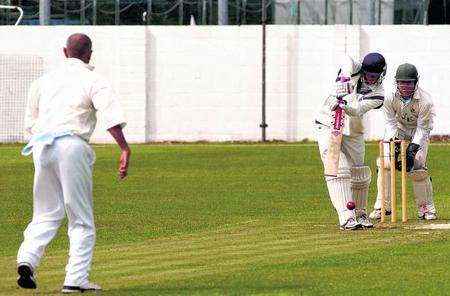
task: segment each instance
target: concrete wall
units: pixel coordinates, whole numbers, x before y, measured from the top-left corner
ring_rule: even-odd
[[[261,36],[259,28],[247,26],[234,27],[150,27],[148,33],[148,88],[149,140],[181,140],[185,141],[202,140],[257,140],[259,131],[261,87]]]
[[[146,63],[146,27],[93,27],[47,26],[43,27],[37,26],[9,27],[4,26],[0,28],[0,54],[24,54],[42,57],[44,61],[44,71],[48,71],[55,67],[65,59],[62,49],[68,36],[76,32],[85,32],[93,39],[93,52],[92,63],[101,74],[107,77],[116,90],[120,95],[125,114],[128,119],[127,138],[133,142],[144,142],[146,138]],[[102,123],[100,119],[98,126],[92,138],[93,142],[110,142],[111,138],[102,128]],[[5,122],[0,118],[0,129],[9,128],[1,125]],[[0,102],[0,106],[6,102]]]
[[[259,140],[262,134],[259,126],[261,118],[261,28],[257,26],[153,26],[69,27],[60,26],[56,27],[0,27],[0,40],[6,40],[0,47],[0,54],[20,53],[41,56],[44,61],[44,70],[48,71],[63,60],[62,48],[68,35],[75,32],[85,32],[91,36],[94,43],[93,64],[98,72],[106,76],[120,95],[128,122],[126,133],[128,139],[133,142],[160,141],[188,141]],[[450,66],[446,59],[450,50],[450,26],[289,26],[267,26],[267,33],[267,135],[268,139],[291,140],[314,139],[313,121],[316,111],[329,91],[343,55],[348,54],[358,59],[372,51],[378,51],[384,54],[388,63],[388,73],[385,82],[387,90],[393,87],[393,74],[397,66],[404,62],[416,63],[421,76],[420,84],[433,95],[436,104],[437,116],[433,134],[450,134],[450,120],[446,113],[450,110],[450,99],[445,88]],[[371,125],[366,138],[377,139],[383,135],[383,115],[378,111],[370,116]],[[109,142],[112,138],[102,129],[101,121],[92,139],[95,142]]]
[[[411,26],[403,25],[386,27],[380,26],[363,26],[361,32],[361,52],[375,51],[379,51],[384,54],[388,64],[388,70],[386,80],[385,78],[386,89],[394,90],[394,79],[396,68],[401,64],[407,62],[414,64],[418,69],[420,77],[419,82],[420,86],[430,93],[434,101],[436,112],[436,117],[434,127],[432,134],[442,135],[446,135],[450,134],[450,99],[447,86],[449,82],[448,74],[450,70],[450,64],[448,61],[448,56],[450,52],[450,26]],[[382,126],[383,118],[381,114],[375,112],[371,117],[372,123],[371,125],[372,129],[371,136],[375,137],[382,134]]]

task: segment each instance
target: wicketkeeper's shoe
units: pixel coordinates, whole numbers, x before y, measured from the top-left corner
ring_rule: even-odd
[[[94,292],[98,292],[102,291],[102,288],[98,285],[94,283],[88,282],[84,284],[79,286],[63,286],[62,293],[75,293]]]
[[[36,281],[33,274],[33,270],[32,266],[28,263],[19,263],[18,268],[18,272],[19,276],[17,280],[17,284],[22,288],[27,289],[36,289],[37,285],[36,286]]]
[[[363,226],[361,227],[368,228],[372,228],[374,227],[373,223],[371,223],[369,219],[368,219],[366,214],[362,214],[361,216],[357,218],[357,222],[361,224]]]
[[[418,218],[420,218],[426,220],[435,220],[437,219],[437,215],[435,213],[427,212],[425,213],[424,214],[424,215]]]
[[[370,213],[369,218],[373,220],[380,220],[381,218],[381,209],[375,209]],[[385,215],[387,216],[391,215],[391,211],[385,210]]]
[[[356,230],[361,228],[362,226],[361,224],[356,221],[352,218],[349,218],[344,224],[340,226],[340,229],[343,230]]]

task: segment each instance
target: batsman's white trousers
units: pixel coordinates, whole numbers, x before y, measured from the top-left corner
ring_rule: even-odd
[[[70,241],[69,259],[66,268],[66,274],[64,285],[75,286],[81,285],[88,281],[88,272],[91,264],[95,240],[95,230],[93,212],[92,187],[92,173],[95,155],[89,144],[77,136],[67,136],[56,139],[51,145],[35,145],[33,149],[33,158],[35,169],[34,183],[33,216],[32,220],[24,232],[24,240],[19,249],[17,259],[18,263],[26,262],[32,265],[34,269],[38,268],[46,247],[56,234],[66,215],[68,219],[68,233]]]
[[[363,135],[353,136],[352,137],[344,135],[342,139],[342,144],[340,158],[342,162],[340,161],[339,166],[351,167],[356,166],[364,166],[365,150],[365,143]],[[327,153],[330,136],[331,132],[330,128],[321,124],[316,124],[316,135],[319,147],[321,159],[324,161]]]

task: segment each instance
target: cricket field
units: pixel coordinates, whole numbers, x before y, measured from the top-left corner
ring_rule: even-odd
[[[377,224],[373,230],[341,231],[338,227],[337,217],[327,194],[316,143],[271,144],[167,144],[133,145],[129,176],[123,181],[117,180],[119,150],[115,145],[94,146],[97,158],[94,174],[94,197],[97,241],[90,278],[104,288],[102,295],[388,295],[450,295],[450,285],[450,187],[449,183],[450,143],[433,143],[429,150],[428,167],[433,179],[434,195],[439,220],[431,222],[419,221],[416,217],[416,207],[408,179],[409,222]],[[65,224],[49,247],[37,273],[38,289],[33,291],[20,290],[16,284],[16,267],[15,256],[22,239],[22,233],[31,218],[33,169],[31,157],[20,156],[21,145],[0,145],[0,222],[0,295],[58,295],[62,287],[68,250],[67,229]],[[366,147],[366,163],[373,169],[369,203],[371,209],[376,195],[376,169],[377,143],[368,143]]]

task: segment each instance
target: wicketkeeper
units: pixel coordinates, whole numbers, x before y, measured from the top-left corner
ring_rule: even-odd
[[[322,162],[326,161],[330,136],[330,124],[332,120],[332,113],[339,105],[345,113],[344,126],[341,149],[339,160],[338,173],[336,177],[326,176],[325,179],[331,201],[338,214],[341,230],[353,230],[363,227],[370,228],[374,226],[369,220],[366,213],[369,187],[371,179],[371,169],[364,164],[365,147],[364,136],[364,125],[363,120],[364,114],[373,109],[379,108],[383,105],[384,91],[382,83],[386,73],[386,63],[384,57],[378,53],[368,53],[360,64],[349,57],[339,71],[336,81],[335,92],[326,99],[316,119],[317,138]],[[355,200],[356,208],[352,210],[346,207],[349,200]],[[344,98],[343,102],[339,103],[337,98]]]
[[[396,91],[388,94],[385,100],[384,107],[386,129],[385,130],[384,140],[398,139],[399,140],[406,140],[410,142],[406,150],[406,170],[412,181],[414,194],[418,209],[418,217],[427,220],[432,220],[436,219],[436,210],[433,199],[433,194],[431,178],[426,167],[426,161],[428,149],[430,132],[433,127],[433,120],[435,116],[434,106],[430,95],[418,86],[419,77],[418,72],[415,66],[411,64],[403,64],[398,67],[395,75],[396,85]],[[389,161],[385,162],[385,207],[387,216],[391,214],[390,193],[390,178]],[[378,170],[378,194],[374,207],[374,211],[370,214],[370,218],[375,219],[381,219],[381,176],[379,162],[377,160]],[[384,155],[390,155],[387,145],[385,145],[385,150]],[[397,162],[396,169],[401,170],[400,162]],[[399,148],[397,147],[396,152],[396,158],[398,158]]]

